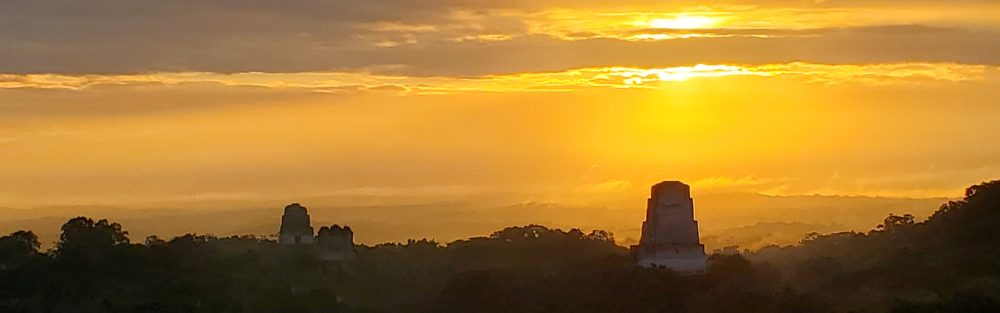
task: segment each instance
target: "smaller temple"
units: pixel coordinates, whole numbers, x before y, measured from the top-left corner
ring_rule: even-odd
[[[704,246],[700,244],[698,224],[694,217],[694,209],[689,186],[678,181],[665,181],[652,187],[651,197],[648,201],[646,219],[643,223],[640,244],[629,247],[632,255],[638,265],[646,267],[662,266],[681,272],[700,272],[706,269],[706,257]]]
[[[310,219],[306,208],[297,203],[294,203],[285,207],[279,234],[279,243],[285,245],[310,244],[314,243],[314,230],[311,225]]]
[[[320,259],[327,261],[340,261],[354,259],[355,253],[353,239],[354,234],[350,227],[346,226],[342,228],[338,225],[334,225],[331,227],[322,226],[317,234],[316,243],[320,248]]]

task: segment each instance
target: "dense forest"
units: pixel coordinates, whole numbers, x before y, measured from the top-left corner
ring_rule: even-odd
[[[910,215],[891,215],[869,233],[805,234],[800,246],[768,247],[755,251],[728,249],[710,256],[706,273],[684,275],[667,269],[634,267],[626,249],[615,245],[609,232],[552,229],[535,225],[508,228],[483,237],[443,244],[427,240],[357,247],[357,257],[347,262],[321,262],[311,246],[281,246],[269,239],[246,236],[220,238],[192,234],[166,240],[152,236],[137,244],[118,223],[79,217],[64,223],[58,243],[50,251],[40,251],[40,243],[32,231],[19,231],[0,238],[0,312],[547,312],[1000,312],[1000,180],[967,188],[965,200],[947,203],[925,221],[917,221]]]

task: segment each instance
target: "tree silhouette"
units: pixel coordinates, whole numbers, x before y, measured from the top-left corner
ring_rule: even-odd
[[[915,225],[915,218],[912,214],[908,214],[900,215],[891,214],[884,219],[883,223],[877,226],[877,229],[889,232],[893,232],[904,227],[907,227]]]
[[[16,267],[26,262],[32,257],[38,254],[40,246],[38,238],[33,232],[21,230],[0,238],[0,270],[9,269]]]
[[[67,250],[80,249],[105,249],[116,245],[125,244],[129,244],[128,232],[122,230],[122,226],[117,223],[111,223],[106,219],[102,219],[96,222],[89,218],[83,217],[78,217],[70,220],[61,227],[62,232],[58,242],[56,251],[60,253]]]

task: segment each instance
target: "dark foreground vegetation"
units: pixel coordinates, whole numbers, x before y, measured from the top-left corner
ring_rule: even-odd
[[[625,249],[614,245],[610,233],[551,230],[540,226],[512,227],[489,236],[443,244],[425,240],[358,248],[356,260],[344,263],[318,261],[311,247],[285,247],[263,238],[186,235],[165,241],[152,236],[139,244],[131,242],[121,225],[104,220],[72,219],[63,226],[61,238],[54,249],[42,253],[37,237],[25,230],[0,238],[0,312],[485,312],[1000,312],[1000,181],[970,187],[963,201],[948,203],[926,221],[918,222],[908,215],[891,215],[872,232],[823,235],[809,234],[798,247],[768,247],[755,252],[712,255],[706,274],[684,275],[664,269],[646,269],[633,267]]]

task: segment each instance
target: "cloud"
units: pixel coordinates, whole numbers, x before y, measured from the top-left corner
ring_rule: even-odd
[[[984,80],[987,72],[994,73],[998,71],[987,66],[946,63],[911,63],[856,65],[816,64],[796,62],[785,64],[769,64],[757,66],[719,65],[699,65],[662,68],[609,67],[603,68],[581,68],[558,72],[541,72],[486,76],[474,78],[420,77],[343,72],[323,72],[282,74],[260,73],[224,74],[214,73],[168,73],[137,75],[110,75],[0,74],[0,89],[30,89],[79,90],[122,87],[162,88],[200,86],[261,87],[269,89],[312,91],[334,93],[384,92],[402,95],[415,95],[472,92],[485,92],[568,91],[589,88],[659,88],[661,83],[730,76],[785,77],[809,82],[830,84],[855,83],[878,85],[916,83],[931,81],[959,82]]]
[[[612,179],[600,183],[589,185],[582,186],[576,191],[584,193],[594,193],[598,194],[609,193],[615,193],[619,192],[630,191],[634,187],[632,182],[627,180]]]
[[[731,192],[736,191],[744,191],[759,190],[763,188],[772,187],[788,181],[788,179],[773,179],[759,178],[753,175],[746,175],[737,177],[725,175],[713,176],[700,179],[691,184],[692,188],[702,191],[716,191],[723,190]]]
[[[343,71],[370,71],[383,74],[464,77],[564,70],[593,67],[669,67],[699,64],[764,64],[797,62],[847,64],[922,62],[1000,65],[1000,24],[994,19],[1000,7],[989,1],[965,1],[945,7],[933,1],[897,1],[884,8],[867,8],[876,1],[832,1],[822,4],[798,1],[738,1],[730,5],[706,5],[699,0],[666,5],[659,1],[636,0],[611,4],[598,1],[508,1],[456,0],[416,1],[393,0],[363,1],[316,0],[297,2],[219,0],[194,2],[158,1],[55,0],[6,2],[0,15],[0,72],[15,74],[139,74],[155,72],[276,73]],[[652,29],[652,22],[685,15],[716,15],[721,21],[711,29],[682,30]]]

